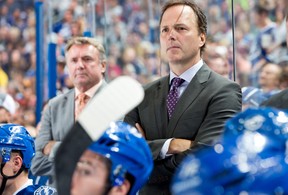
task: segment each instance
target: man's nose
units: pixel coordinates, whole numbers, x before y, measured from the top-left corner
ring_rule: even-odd
[[[79,60],[77,63],[77,68],[84,68],[84,64],[82,60]]]
[[[175,33],[173,29],[171,29],[169,33],[169,40],[175,40]]]

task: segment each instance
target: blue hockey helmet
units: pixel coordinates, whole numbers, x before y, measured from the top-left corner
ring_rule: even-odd
[[[105,131],[101,138],[92,144],[89,149],[94,152],[102,155],[110,159],[112,163],[112,167],[110,173],[110,179],[112,186],[117,186],[122,184],[125,178],[124,178],[127,173],[132,176],[134,181],[131,184],[131,188],[128,194],[135,194],[145,183],[148,179],[153,167],[153,163],[152,156],[150,149],[146,141],[142,136],[137,130],[137,129],[127,124],[128,123],[117,121],[119,122],[111,123],[110,127]]]
[[[258,154],[260,150],[268,150],[280,150],[280,152],[283,152],[283,148],[286,148],[286,144],[288,136],[288,113],[280,110],[266,107],[258,108],[250,108],[238,114],[234,117],[227,121],[224,128],[224,133],[222,138],[222,142],[224,145],[227,141],[230,148],[234,144],[242,144],[244,146],[238,146],[241,150],[241,148],[252,153],[254,149]],[[251,138],[255,138],[257,135],[259,140],[262,136],[262,144],[253,140],[249,140]],[[246,137],[241,142],[236,140],[244,138],[237,136],[241,134]],[[252,144],[257,144],[257,146],[252,147]],[[255,136],[249,136],[249,134],[253,134]],[[246,144],[249,141],[250,145]],[[242,148],[246,146],[249,148]]]
[[[256,155],[248,155],[235,149],[234,151],[225,150],[222,145],[216,144],[214,148],[204,149],[194,155],[190,155],[183,160],[172,181],[172,194],[177,195],[186,195],[191,194],[204,195],[208,194],[215,195],[229,194],[233,195],[244,194],[287,194],[288,190],[288,186],[286,179],[288,172],[288,167],[284,154],[276,154],[268,158],[262,158]]]
[[[19,151],[22,153],[23,159],[23,166],[28,169],[30,168],[32,159],[34,157],[35,153],[35,149],[34,140],[30,135],[26,129],[25,127],[19,125],[13,124],[0,124],[0,147],[2,159],[2,163],[5,163],[10,160],[11,151]]]
[[[223,194],[257,194],[284,194],[288,193],[288,183],[284,181],[288,173],[287,156],[287,124],[287,114],[281,111],[268,108],[259,108],[257,109],[249,109],[237,115],[226,123],[224,136],[222,141],[213,147],[201,150],[183,160],[173,179],[172,191],[175,195],[180,194],[210,194],[214,195]]]

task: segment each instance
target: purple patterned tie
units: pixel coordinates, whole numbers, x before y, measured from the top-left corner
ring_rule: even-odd
[[[178,91],[178,87],[184,82],[184,80],[178,77],[176,77],[172,79],[172,83],[171,88],[168,95],[167,100],[167,105],[169,120],[171,117],[173,112],[178,101],[179,95]]]

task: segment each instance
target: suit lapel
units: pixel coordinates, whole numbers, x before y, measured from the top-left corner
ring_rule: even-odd
[[[74,112],[75,107],[74,103],[75,95],[75,91],[73,88],[71,91],[66,94],[65,95],[62,106],[62,113],[63,121],[66,121],[65,125],[64,123],[62,124],[66,127],[64,128],[63,126],[63,129],[67,130],[67,132],[64,132],[64,137],[68,132],[71,126],[72,127],[75,121],[75,115],[74,117],[75,110]],[[67,128],[68,126],[69,128]]]
[[[168,116],[166,104],[166,98],[168,94],[169,86],[169,76],[166,76],[162,78],[164,79],[159,80],[159,82],[155,91],[156,95],[155,93],[154,111],[157,125],[159,130],[154,132],[158,132],[159,133],[158,136],[164,138],[167,136],[167,131],[168,120]]]
[[[205,87],[206,86],[205,84],[209,78],[211,72],[205,63],[203,65],[188,85],[186,89],[183,93],[178,102],[176,106],[173,114],[169,122],[168,127],[168,131],[169,137],[173,137],[173,134],[175,130],[175,128],[178,122],[182,115],[194,101]]]

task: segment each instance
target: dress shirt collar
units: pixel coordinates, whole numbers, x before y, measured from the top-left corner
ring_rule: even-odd
[[[180,75],[177,77],[179,77],[185,80],[185,83],[190,83],[190,82],[202,66],[204,62],[203,61],[201,58],[196,64],[192,66],[187,70]],[[171,84],[172,79],[178,76],[176,75],[170,70],[170,79],[169,84]]]
[[[91,98],[91,96],[92,98],[98,89],[99,89],[103,82],[103,80],[99,80],[101,81],[88,90],[84,92],[85,94]],[[75,90],[75,99],[77,99],[77,98],[80,93],[80,92],[76,87]]]

